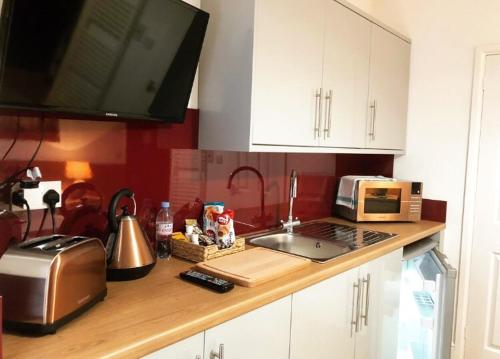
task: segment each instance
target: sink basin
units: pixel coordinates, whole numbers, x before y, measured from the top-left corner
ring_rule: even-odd
[[[293,235],[282,231],[258,236],[250,239],[250,244],[305,257],[320,263],[325,262],[339,256],[395,236],[394,234],[362,229],[352,226],[340,225],[327,222],[312,222],[295,227]]]
[[[282,233],[278,233],[255,238],[249,241],[251,244],[305,257],[315,261],[322,262],[349,252],[352,250],[345,244],[340,244],[330,241],[307,236],[296,233],[292,234]]]

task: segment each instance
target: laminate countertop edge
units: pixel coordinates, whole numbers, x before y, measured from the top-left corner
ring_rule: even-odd
[[[178,279],[178,273],[193,266],[193,264],[182,260],[176,259],[158,264],[148,277],[138,281],[115,283],[108,283],[109,294],[107,299],[83,315],[59,330],[56,334],[37,338],[23,337],[4,333],[4,358],[51,357],[86,357],[121,358],[140,357],[155,351],[296,292],[424,238],[444,230],[446,225],[437,222],[423,221],[416,223],[369,223],[353,224],[339,219],[329,218],[325,220],[337,223],[354,225],[364,228],[394,233],[398,236],[342,256],[324,264],[313,263],[307,267],[253,288],[236,287],[233,291],[225,294],[217,294]]]

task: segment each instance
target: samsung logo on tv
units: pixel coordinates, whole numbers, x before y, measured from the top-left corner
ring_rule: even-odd
[[[107,112],[106,111],[105,116],[112,117],[118,117],[118,114],[116,113],[111,113]]]

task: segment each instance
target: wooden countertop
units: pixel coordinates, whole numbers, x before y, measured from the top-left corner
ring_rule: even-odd
[[[160,261],[148,276],[139,280],[127,282],[108,282],[108,295],[104,302],[98,304],[81,316],[60,329],[55,334],[37,338],[3,334],[5,358],[85,358],[106,357],[110,358],[139,357],[212,327],[345,271],[444,229],[444,224],[430,221],[422,221],[418,223],[378,223],[374,224],[362,223],[359,227],[399,234],[394,238],[343,256],[324,264],[313,263],[306,268],[254,288],[235,287],[230,293],[219,294],[180,280],[177,274],[192,267],[192,263],[174,258],[168,261]],[[328,221],[339,223],[349,223],[339,219],[329,218]]]

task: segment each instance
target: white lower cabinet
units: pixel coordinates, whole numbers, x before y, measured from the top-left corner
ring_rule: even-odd
[[[204,341],[204,332],[202,332],[197,334],[164,348],[150,354],[142,358],[144,359],[203,359]]]
[[[358,268],[355,268],[293,294],[292,299],[292,317],[290,351],[290,359],[354,358],[354,328],[350,326],[356,314],[353,307],[356,290],[353,285],[358,279]]]
[[[386,255],[281,299],[146,356],[147,359],[225,359],[326,359],[330,358],[349,359],[395,359],[397,355],[399,302],[401,271],[402,248]]]
[[[205,332],[205,348],[204,359],[213,359],[219,357],[226,359],[287,359],[289,356],[291,301],[291,296],[288,296],[210,329]],[[223,351],[223,356],[221,357],[221,351]]]
[[[397,357],[399,295],[401,271],[402,248],[400,249],[360,266],[293,294],[292,299],[292,314],[290,359],[338,358],[373,359],[392,359]]]
[[[400,288],[402,265],[402,249],[393,252],[369,262],[360,267],[360,277],[362,285],[362,303],[360,321],[361,328],[356,337],[356,359],[392,359],[397,357],[398,331]]]

